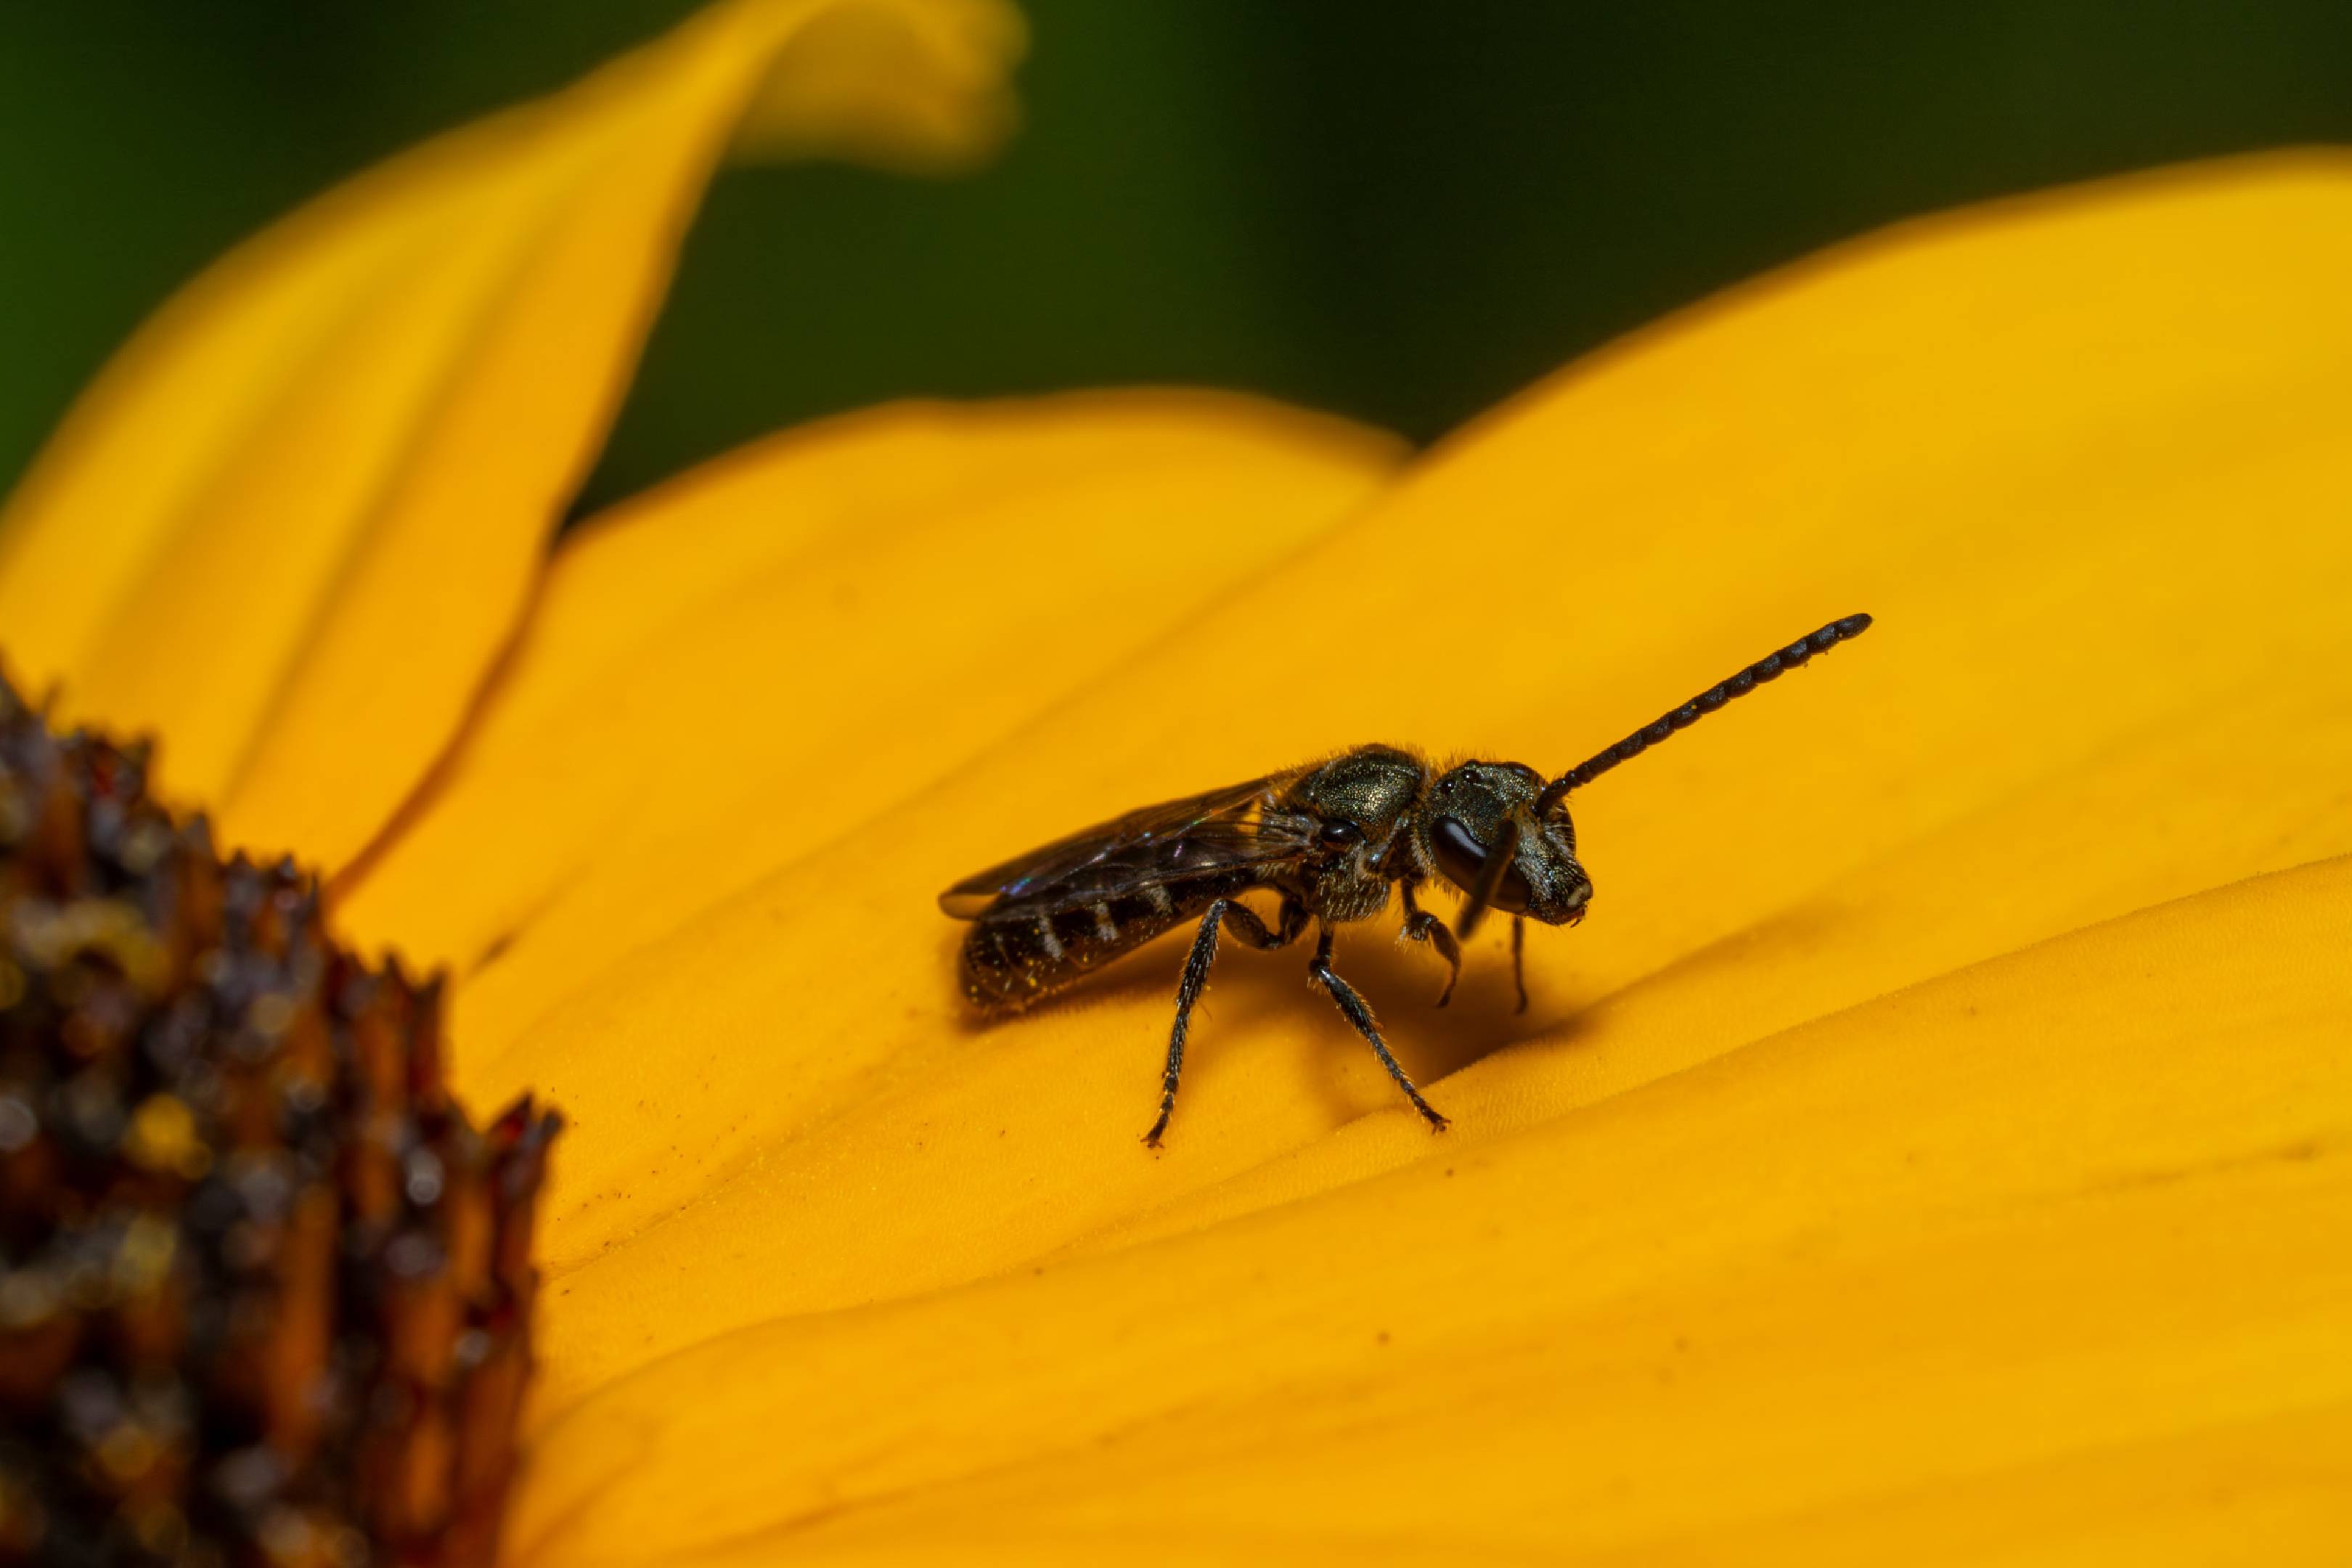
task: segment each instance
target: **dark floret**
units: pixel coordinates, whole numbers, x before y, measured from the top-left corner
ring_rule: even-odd
[[[472,1564],[490,1558],[530,1355],[532,1215],[557,1118],[521,1101],[478,1129],[447,1094],[442,1070],[440,983],[364,963],[329,936],[319,881],[294,865],[220,858],[202,817],[178,819],[150,796],[147,748],[56,730],[0,680],[0,1559],[76,1564]]]

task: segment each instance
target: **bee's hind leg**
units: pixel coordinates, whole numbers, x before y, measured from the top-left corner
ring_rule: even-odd
[[[1427,1102],[1394,1058],[1377,1029],[1373,1015],[1360,994],[1330,968],[1329,959],[1333,944],[1333,928],[1323,925],[1316,952],[1309,964],[1310,978],[1323,985],[1348,1020],[1369,1043],[1390,1075],[1434,1131],[1446,1129],[1449,1121]]]
[[[1449,977],[1434,1006],[1441,1008],[1447,1006],[1461,973],[1461,952],[1454,934],[1437,917],[1420,909],[1415,899],[1412,883],[1406,881],[1399,884],[1405,916],[1402,934],[1407,940],[1429,942],[1449,964]]]
[[[1255,948],[1269,951],[1288,944],[1303,933],[1306,921],[1305,907],[1286,898],[1279,913],[1279,929],[1269,929],[1255,912],[1234,900],[1222,899],[1211,904],[1204,914],[1182,973],[1163,1078],[1163,1089],[1158,1118],[1142,1140],[1148,1147],[1159,1148],[1173,1110],[1189,1028],[1190,1015],[1203,987],[1216,952],[1221,925]]]

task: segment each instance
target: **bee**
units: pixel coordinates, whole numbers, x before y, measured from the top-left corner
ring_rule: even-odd
[[[1433,1131],[1448,1126],[1393,1057],[1362,996],[1331,968],[1335,928],[1381,914],[1394,888],[1403,911],[1402,938],[1432,947],[1450,969],[1437,1006],[1448,1004],[1461,972],[1461,947],[1490,908],[1512,915],[1512,959],[1520,1012],[1528,1006],[1522,958],[1526,921],[1574,925],[1586,915],[1592,895],[1565,800],[1571,792],[1750,690],[1867,629],[1870,616],[1842,618],[1759,660],[1551,780],[1521,763],[1469,761],[1442,770],[1409,749],[1371,743],[1327,760],[1140,809],[1050,843],[960,881],[939,897],[945,914],[971,923],[960,952],[963,993],[984,1016],[1017,1015],[1181,924],[1199,922],[1178,988],[1157,1118],[1142,1141],[1157,1149],[1172,1116],[1192,1016],[1218,949],[1221,930],[1261,951],[1286,947],[1317,928],[1308,971]],[[1465,899],[1453,929],[1419,905],[1420,891],[1435,881],[1450,885]],[[1272,925],[1240,898],[1261,889],[1279,898]]]

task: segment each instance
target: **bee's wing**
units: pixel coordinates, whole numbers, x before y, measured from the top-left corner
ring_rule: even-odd
[[[1262,799],[1292,775],[1276,773],[1136,810],[1025,853],[960,881],[939,897],[941,909],[955,919],[975,919],[990,910],[1012,904],[1033,906],[1042,911],[1069,907],[1202,872],[1296,856],[1310,843],[1307,826],[1293,818],[1260,810]]]

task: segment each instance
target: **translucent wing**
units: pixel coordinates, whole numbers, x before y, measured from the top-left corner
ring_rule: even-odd
[[[1256,778],[1192,796],[1146,806],[1056,840],[966,879],[940,895],[940,907],[954,919],[974,919],[992,910],[1015,905],[1045,913],[1205,872],[1293,857],[1311,844],[1311,826],[1302,819],[1262,809],[1265,800],[1296,774],[1285,773]]]

